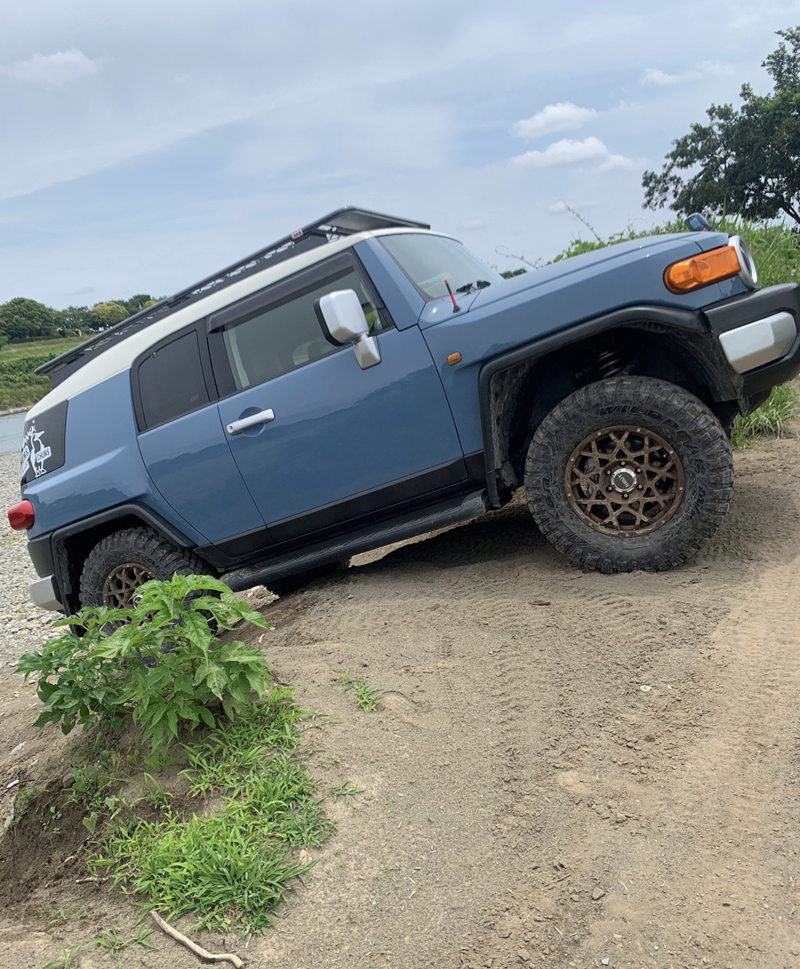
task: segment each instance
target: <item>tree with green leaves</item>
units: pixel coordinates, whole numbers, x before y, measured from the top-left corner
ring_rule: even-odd
[[[786,214],[800,227],[800,27],[776,32],[782,39],[777,49],[762,62],[774,84],[773,93],[758,96],[749,84],[743,84],[740,95],[743,105],[737,110],[732,104],[712,105],[707,110],[708,124],[695,123],[688,134],[674,141],[661,172],[645,171],[642,182],[645,193],[644,209],[668,206],[680,215],[702,210],[718,215],[738,215],[755,220],[773,219]]]
[[[103,328],[115,325],[127,318],[130,314],[127,309],[121,302],[111,301],[96,304],[88,313],[96,322],[95,327]]]
[[[143,309],[155,304],[158,301],[148,294],[137,294],[123,301],[119,301],[124,305],[130,315],[140,312]]]
[[[81,331],[85,330],[98,329],[100,325],[97,317],[92,316],[91,312],[86,306],[70,306],[62,310],[55,311],[55,314],[58,327],[65,330],[77,330]]]
[[[12,342],[19,342],[38,338],[55,336],[56,332],[56,324],[55,313],[51,308],[32,299],[17,297],[0,306],[0,334],[4,335]]]

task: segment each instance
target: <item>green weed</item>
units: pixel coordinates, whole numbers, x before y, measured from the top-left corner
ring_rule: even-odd
[[[338,786],[329,789],[329,794],[335,802],[340,798],[344,799],[345,804],[349,804],[352,798],[364,793],[364,789],[349,786],[348,781]]]
[[[82,947],[82,943],[69,949],[61,943],[61,958],[49,962],[41,969],[73,969],[77,964],[79,953]]]
[[[373,712],[378,708],[381,697],[381,691],[368,685],[365,677],[355,678],[351,677],[349,671],[345,669],[338,679],[334,679],[330,682],[337,682],[347,690],[353,693],[359,707],[366,712]]]
[[[794,388],[788,385],[783,385],[774,388],[766,401],[752,413],[746,417],[736,416],[732,438],[732,445],[736,448],[749,447],[757,438],[766,436],[781,437],[786,430],[789,422],[800,414],[800,396]]]
[[[248,718],[228,723],[201,742],[185,745],[189,766],[185,771],[191,795],[200,798],[213,794],[219,802],[217,810],[185,816],[162,800],[163,816],[156,821],[120,814],[105,826],[101,850],[91,861],[92,870],[109,869],[114,882],[128,892],[140,893],[175,917],[193,912],[200,928],[260,932],[272,924],[271,914],[295,879],[309,870],[312,864],[296,862],[291,852],[296,848],[319,845],[332,833],[333,823],[325,817],[315,783],[297,755],[300,711],[288,689],[275,688]]]
[[[47,923],[49,927],[65,924],[78,921],[84,917],[86,913],[84,909],[80,909],[70,912],[62,906],[54,911],[54,917]]]
[[[92,941],[116,955],[129,946],[137,944],[150,949],[157,949],[156,945],[148,940],[152,931],[141,927],[135,936],[125,939],[120,937],[114,925],[110,925],[108,929],[103,930],[99,936],[93,937]]]

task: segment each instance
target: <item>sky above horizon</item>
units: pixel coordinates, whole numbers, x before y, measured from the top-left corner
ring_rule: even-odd
[[[32,0],[3,9],[0,42],[0,302],[23,295],[59,308],[145,293],[168,295],[342,205],[356,205],[420,221],[458,237],[481,258],[500,269],[552,257],[578,236],[591,236],[576,212],[601,235],[664,221],[670,213],[642,210],[641,172],[659,167],[673,140],[685,133],[711,103],[738,102],[739,87],[747,81],[764,94],[771,86],[761,63],[780,41],[773,32],[800,24],[799,0],[697,0],[649,7],[629,0],[570,0],[557,6],[510,0],[494,11],[473,0],[376,4],[358,0],[226,0],[139,0],[134,6],[86,0]]]

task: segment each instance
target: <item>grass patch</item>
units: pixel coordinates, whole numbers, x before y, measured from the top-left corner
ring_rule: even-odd
[[[44,396],[51,388],[50,379],[46,377],[38,377],[33,373],[37,367],[84,341],[85,338],[72,337],[58,340],[36,341],[17,344],[10,344],[0,348],[0,410],[31,406]]]
[[[349,671],[345,669],[338,679],[330,681],[341,684],[344,689],[353,693],[358,706],[366,712],[373,712],[378,708],[381,696],[381,691],[368,685],[365,677],[355,678],[351,677]]]
[[[791,282],[800,282],[800,241],[797,234],[793,232],[783,223],[757,222],[728,217],[709,220],[713,230],[742,236],[750,246],[759,275],[760,284],[764,287]],[[580,214],[569,209],[573,215],[584,225],[593,238],[586,239],[579,236],[573,239],[569,246],[551,260],[553,264],[574,256],[649,236],[691,231],[681,219],[639,230],[630,225],[624,230],[603,239]],[[537,268],[544,263],[527,264],[531,268]]]
[[[294,857],[295,849],[319,845],[333,832],[333,824],[325,815],[315,783],[297,753],[301,712],[288,689],[275,687],[251,716],[212,731],[204,741],[185,745],[189,765],[183,773],[189,782],[189,795],[199,800],[199,811],[175,810],[168,799],[159,799],[156,819],[145,816],[153,809],[153,798],[141,798],[131,810],[121,811],[109,820],[100,837],[100,847],[89,863],[94,872],[107,871],[122,890],[144,896],[146,908],[157,907],[167,918],[193,914],[198,928],[241,932],[244,936],[267,929],[272,923],[271,916],[295,880],[313,866]]]
[[[800,414],[800,396],[794,388],[788,385],[783,385],[774,388],[766,401],[752,413],[746,417],[736,416],[732,438],[732,447],[737,448],[749,447],[757,439],[763,437],[781,437],[786,430],[789,422]]]

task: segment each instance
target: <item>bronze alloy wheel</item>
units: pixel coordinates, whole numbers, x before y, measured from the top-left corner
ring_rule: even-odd
[[[602,534],[624,537],[645,535],[654,531],[671,519],[680,506],[684,495],[684,470],[677,453],[661,436],[644,428],[631,425],[617,425],[600,429],[585,437],[570,455],[565,472],[565,485],[569,504],[581,519]]]
[[[144,583],[155,578],[155,575],[142,565],[135,563],[128,562],[115,567],[108,575],[103,586],[103,604],[109,608],[131,608],[135,590]]]

